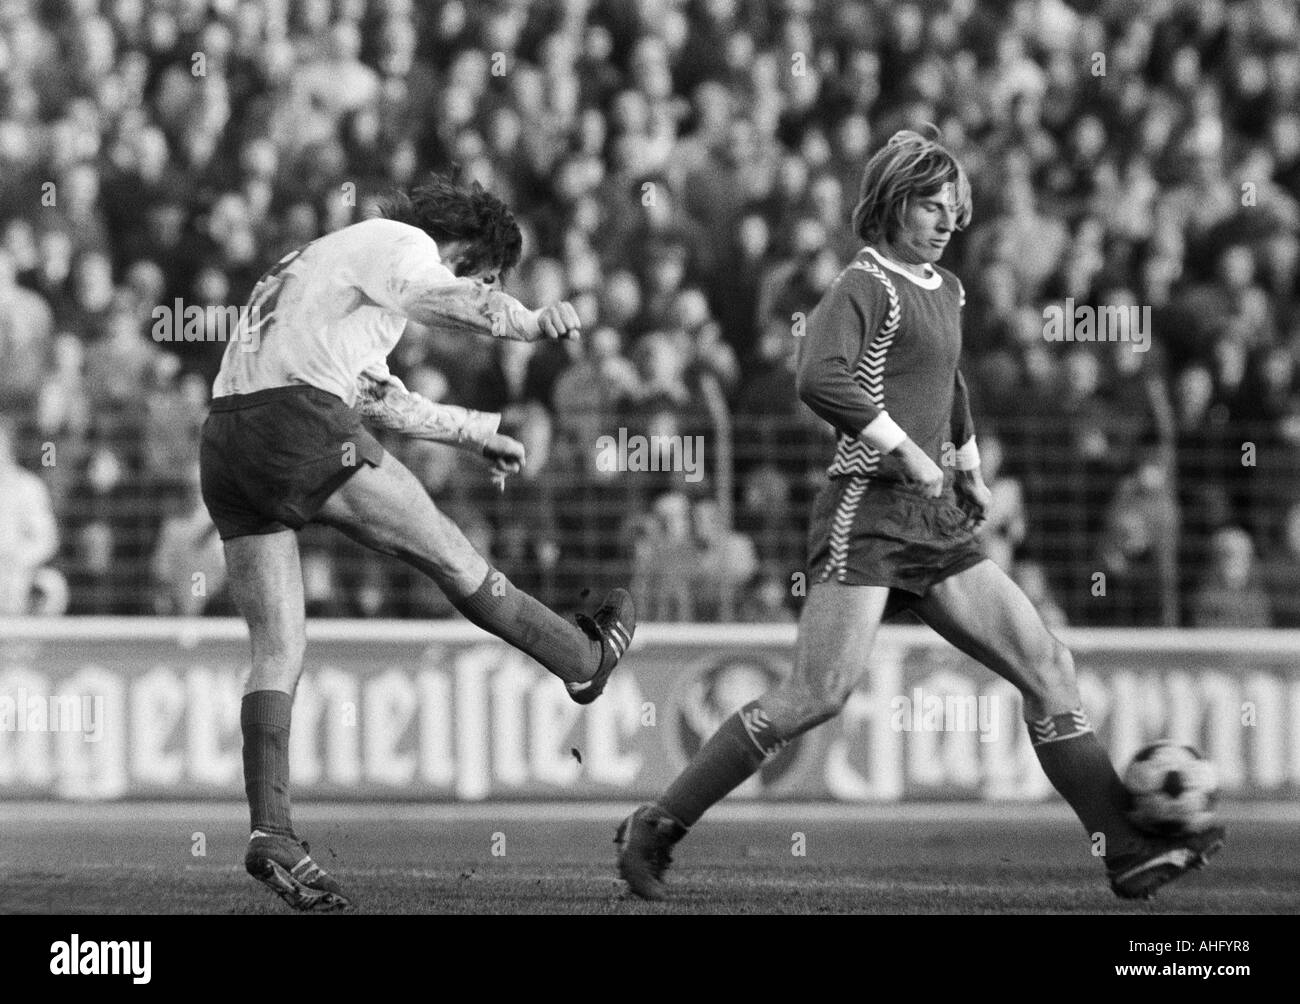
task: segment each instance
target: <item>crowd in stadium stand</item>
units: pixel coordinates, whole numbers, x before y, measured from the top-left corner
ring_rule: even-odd
[[[8,0],[0,15],[0,613],[228,613],[219,546],[196,489],[196,441],[223,344],[154,341],[150,311],[163,304],[237,305],[281,253],[364,216],[373,196],[453,163],[514,206],[525,234],[525,259],[508,287],[529,305],[572,299],[587,333],[581,345],[474,344],[412,327],[391,360],[410,387],[429,397],[502,413],[533,459],[498,497],[480,466],[445,446],[387,441],[473,539],[521,584],[563,608],[608,582],[634,581],[646,618],[789,620],[798,604],[805,513],[830,437],[795,400],[792,374],[800,321],[859,246],[846,225],[866,158],[897,129],[932,122],[971,175],[976,215],[944,259],[966,287],[964,363],[998,515],[986,532],[990,551],[1058,623],[1300,627],[1300,25],[1295,4],[1281,0],[848,2],[844,0]],[[442,616],[451,610],[430,584],[323,531],[303,533],[308,606],[314,614]],[[704,436],[708,476],[602,471],[592,444],[616,433]],[[1048,341],[1044,306],[1074,304],[1151,307],[1150,345]]]

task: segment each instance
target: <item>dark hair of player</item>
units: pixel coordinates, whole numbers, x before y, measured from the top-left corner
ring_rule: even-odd
[[[517,265],[521,257],[522,237],[512,212],[502,201],[487,191],[476,181],[469,186],[462,185],[451,175],[431,173],[424,181],[407,191],[397,190],[379,201],[378,210],[380,216],[420,228],[437,242],[466,241],[466,250],[458,265],[458,274],[470,274],[485,269],[497,271],[503,275]]]
[[[899,130],[869,161],[864,171],[858,202],[852,214],[853,231],[864,241],[892,239],[902,223],[909,199],[930,197],[938,193],[945,183],[953,183],[957,199],[956,229],[963,229],[969,222],[972,210],[970,185],[964,169],[948,150],[937,142],[938,130],[930,126],[936,135],[932,139],[911,130]]]

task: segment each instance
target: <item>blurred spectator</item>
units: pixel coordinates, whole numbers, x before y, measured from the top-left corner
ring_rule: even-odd
[[[95,341],[106,332],[110,311],[114,303],[112,263],[107,254],[94,250],[84,252],[75,259],[71,276],[72,302],[70,324],[78,330],[87,341]],[[132,315],[129,319],[139,327],[143,327],[143,317]],[[128,306],[121,302],[119,313],[124,313]]]
[[[689,385],[686,379],[688,361],[683,343],[666,332],[651,332],[643,337],[635,347],[633,358],[640,380],[634,391],[628,406],[629,425],[635,425],[637,432],[655,434],[694,434],[708,423],[701,394]]]
[[[642,329],[665,328],[672,325],[672,305],[687,276],[687,250],[681,243],[660,241],[653,244],[648,248],[645,267],[642,277],[642,296],[641,313],[637,320]]]
[[[178,380],[180,364],[176,357],[166,353],[159,353],[153,358],[150,372],[145,381],[142,439],[143,474],[156,483],[176,480],[198,454],[201,429],[206,414],[207,389],[203,381],[192,374]]]
[[[62,464],[56,464],[44,472],[57,505],[62,506],[66,498],[69,478],[79,457],[79,449],[92,425],[92,410],[89,390],[84,375],[84,345],[74,334],[62,333],[56,337],[52,357],[52,370],[46,377],[36,400],[35,417],[36,432],[44,441],[58,444],[64,455]]]
[[[1122,624],[1160,624],[1177,627],[1176,551],[1178,536],[1179,512],[1166,467],[1155,449],[1147,448],[1140,457],[1135,470],[1121,481],[1107,508],[1100,540],[1099,562],[1105,574],[1105,592],[1095,600],[1097,609],[1105,612],[1103,623]]]
[[[771,624],[792,623],[797,619],[788,602],[791,595],[791,581],[782,575],[778,568],[764,568],[754,574],[745,585],[734,619],[744,623]]]
[[[1231,521],[1232,509],[1228,482],[1224,474],[1235,459],[1228,438],[1228,411],[1224,403],[1214,401],[1215,387],[1208,367],[1196,364],[1183,370],[1176,379],[1175,408],[1177,432],[1175,444],[1178,474],[1178,500],[1184,521],[1179,550],[1180,592],[1184,602],[1188,601],[1208,557],[1208,542],[1213,532]]]
[[[674,300],[671,313],[674,333],[683,346],[683,351],[688,360],[688,369],[697,382],[707,375],[717,382],[719,389],[725,392],[733,392],[739,381],[740,369],[735,350],[722,337],[721,328],[712,317],[707,299],[699,289],[689,288],[681,291]]]
[[[13,426],[0,416],[0,615],[27,614],[31,605],[33,584],[39,569],[57,553],[59,539],[56,519],[47,490],[39,478],[18,464],[14,451]]]
[[[581,588],[625,579],[633,557],[619,522],[680,483],[592,472],[581,445],[600,425],[670,435],[731,433],[737,504],[747,534],[746,474],[775,464],[789,507],[753,538],[763,557],[787,568],[829,440],[789,388],[799,323],[859,245],[846,223],[867,157],[896,129],[934,121],[971,176],[976,216],[943,261],[967,289],[963,365],[978,418],[995,419],[1023,490],[1024,556],[1037,562],[1074,620],[1097,613],[1089,584],[1095,556],[1125,536],[1105,514],[1152,443],[1186,517],[1178,547],[1184,600],[1201,579],[1211,532],[1239,524],[1261,541],[1281,538],[1285,512],[1300,491],[1300,423],[1295,366],[1300,357],[1300,21],[1293,3],[1162,4],[1128,19],[1095,5],[663,2],[475,5],[459,1],[173,4],[146,2],[9,5],[0,75],[0,413],[18,421],[20,457],[53,442],[60,462],[41,471],[64,531],[73,610],[127,610],[147,595],[148,563],[163,513],[140,504],[145,488],[185,468],[221,344],[149,342],[149,310],[178,298],[221,307],[242,304],[260,273],[284,253],[366,214],[378,192],[454,162],[509,201],[526,235],[517,291],[528,304],[571,298],[592,346],[502,346],[412,326],[390,362],[402,377],[436,371],[446,401],[503,412],[531,437],[528,489],[500,499],[445,451],[403,446],[431,490],[490,513],[491,527],[571,604]],[[1042,307],[1069,298],[1084,306],[1152,306],[1152,349],[1045,343]],[[377,573],[347,549],[327,553],[339,594],[321,610],[412,610],[418,605],[397,572]],[[1139,624],[1160,620],[1146,590],[1113,600],[1105,616]],[[125,472],[109,492],[73,483],[85,467],[110,468],[109,455]],[[1108,54],[1104,78],[1078,52]],[[507,499],[529,508],[529,520],[511,519]]]
[[[1026,501],[1033,509],[1024,544],[1028,556],[1043,563],[1050,573],[1053,590],[1064,597],[1072,620],[1086,622],[1097,613],[1096,598],[1080,587],[1097,570],[1096,557],[1110,493],[1116,489],[1116,459],[1111,451],[1108,409],[1100,395],[1101,369],[1097,346],[1076,346],[1063,358],[1059,382],[1050,369],[1039,387],[1023,390],[1028,408],[1039,418],[1033,426],[1017,425],[1020,433],[1007,443],[1007,451],[1023,473]],[[1069,457],[1068,464],[1055,459]]]
[[[695,593],[697,553],[693,542],[689,499],[681,492],[670,492],[656,499],[651,512],[635,531],[631,590],[636,600],[639,617],[649,621],[693,620],[696,616],[696,597]]]
[[[76,503],[67,522],[72,549],[66,572],[72,591],[71,612],[107,614],[144,612],[148,608],[147,591],[138,587],[147,580],[147,554],[138,544],[148,538],[148,528],[153,516],[145,501],[149,494],[118,447],[101,442],[91,444],[70,496]]]
[[[1003,471],[1003,449],[1000,437],[982,430],[978,438],[982,473],[992,495],[989,517],[979,530],[978,535],[988,556],[1006,572],[1014,570],[1016,550],[1025,537],[1026,519],[1022,486],[1017,479],[1007,476]]]
[[[793,489],[789,477],[777,466],[770,462],[751,468],[743,477],[738,527],[755,542],[759,556],[765,566],[782,569],[787,576],[804,568],[804,541],[800,523],[802,513],[796,516],[792,502]]]
[[[761,214],[750,212],[738,222],[735,236],[727,247],[722,250],[720,265],[710,274],[708,289],[709,298],[727,340],[744,357],[748,355],[747,347],[756,343],[761,323],[757,315],[757,303],[763,277],[770,265],[771,231],[766,219]]]
[[[705,499],[695,503],[692,510],[693,531],[697,549],[694,595],[698,598],[697,616],[706,620],[731,620],[735,618],[742,588],[758,569],[758,559],[753,541],[747,536],[725,526],[718,502]]]
[[[16,284],[15,261],[6,250],[0,249],[0,401],[6,409],[18,410],[33,404],[38,393],[46,362],[52,353],[53,331],[53,315],[45,300],[39,295]]]
[[[29,280],[34,291],[44,298],[52,312],[56,326],[61,329],[68,329],[76,324],[76,310],[70,283],[72,271],[73,241],[65,229],[52,223],[39,230],[37,235],[38,263],[35,274]]]
[[[141,395],[154,368],[158,350],[144,331],[139,319],[121,297],[105,317],[105,334],[87,348],[85,365],[87,382],[92,394],[92,402],[97,408],[130,409]]]
[[[552,398],[557,424],[557,437],[566,450],[572,451],[573,463],[591,478],[611,478],[617,472],[599,470],[595,445],[600,436],[615,434],[622,405],[637,395],[641,383],[636,368],[621,352],[621,338],[615,329],[602,326],[584,339],[586,353],[557,380]]]
[[[1296,377],[1300,364],[1286,347],[1270,346],[1257,351],[1248,359],[1240,390],[1229,408],[1243,434],[1235,467],[1237,491],[1234,499],[1243,522],[1262,540],[1277,536],[1286,507],[1300,492],[1300,381]]]
[[[1067,245],[1068,233],[1062,221],[1042,213],[1023,158],[1009,159],[1000,193],[1000,202],[991,218],[972,226],[970,240],[974,260],[1003,261],[1011,267],[1022,287],[1031,292],[1040,289],[1046,280],[1058,267]]]
[[[194,616],[202,613],[207,604],[221,591],[225,582],[225,567],[223,546],[204,504],[199,488],[199,471],[196,466],[189,470],[185,483],[185,493],[178,511],[164,519],[150,563],[150,569],[155,586],[154,613]]]
[[[1274,626],[1281,628],[1300,628],[1300,502],[1293,502],[1286,512],[1276,547],[1267,549],[1262,568],[1263,581],[1268,594]]]
[[[1255,563],[1254,547],[1248,534],[1239,527],[1225,527],[1214,533],[1210,543],[1210,560],[1205,576],[1192,601],[1191,626],[1202,628],[1265,628],[1271,626],[1268,598],[1261,585]]]
[[[346,615],[347,610],[339,583],[334,557],[327,547],[321,546],[320,542],[305,539],[300,542],[300,560],[303,578],[304,598],[305,609],[308,617],[340,617]]]

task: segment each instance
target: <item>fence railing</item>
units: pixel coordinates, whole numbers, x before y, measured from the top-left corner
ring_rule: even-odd
[[[793,619],[800,600],[808,513],[834,446],[826,427],[799,414],[732,415],[716,401],[707,401],[691,424],[670,414],[550,416],[542,461],[498,491],[480,462],[447,446],[388,439],[390,450],[415,471],[437,502],[516,584],[563,611],[591,605],[609,586],[631,583],[649,620],[778,621]],[[1081,448],[1077,428],[1005,418],[979,433],[996,507],[984,534],[990,556],[1015,577],[1052,623],[1101,625],[1300,626],[1300,447],[1275,426],[1224,427],[1151,446]],[[123,421],[85,440],[42,433],[19,420],[18,460],[49,489],[59,535],[58,552],[33,578],[29,610],[81,614],[229,614],[235,609],[224,585],[220,548],[196,487],[197,419],[166,425]],[[434,586],[396,562],[371,554],[332,531],[310,526],[300,536],[308,607],[315,616],[443,617],[453,612]]]

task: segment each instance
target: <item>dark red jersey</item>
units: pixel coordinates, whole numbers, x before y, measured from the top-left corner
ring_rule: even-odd
[[[836,454],[828,472],[832,477],[853,476],[883,481],[904,481],[903,467],[897,457],[882,453],[859,438],[863,429],[884,411],[937,464],[944,466],[944,444],[964,445],[974,432],[965,385],[957,367],[961,349],[960,315],[965,293],[955,274],[934,266],[925,278],[906,271],[868,246],[841,272],[810,315],[799,352],[798,387],[800,398],[839,432]]]

